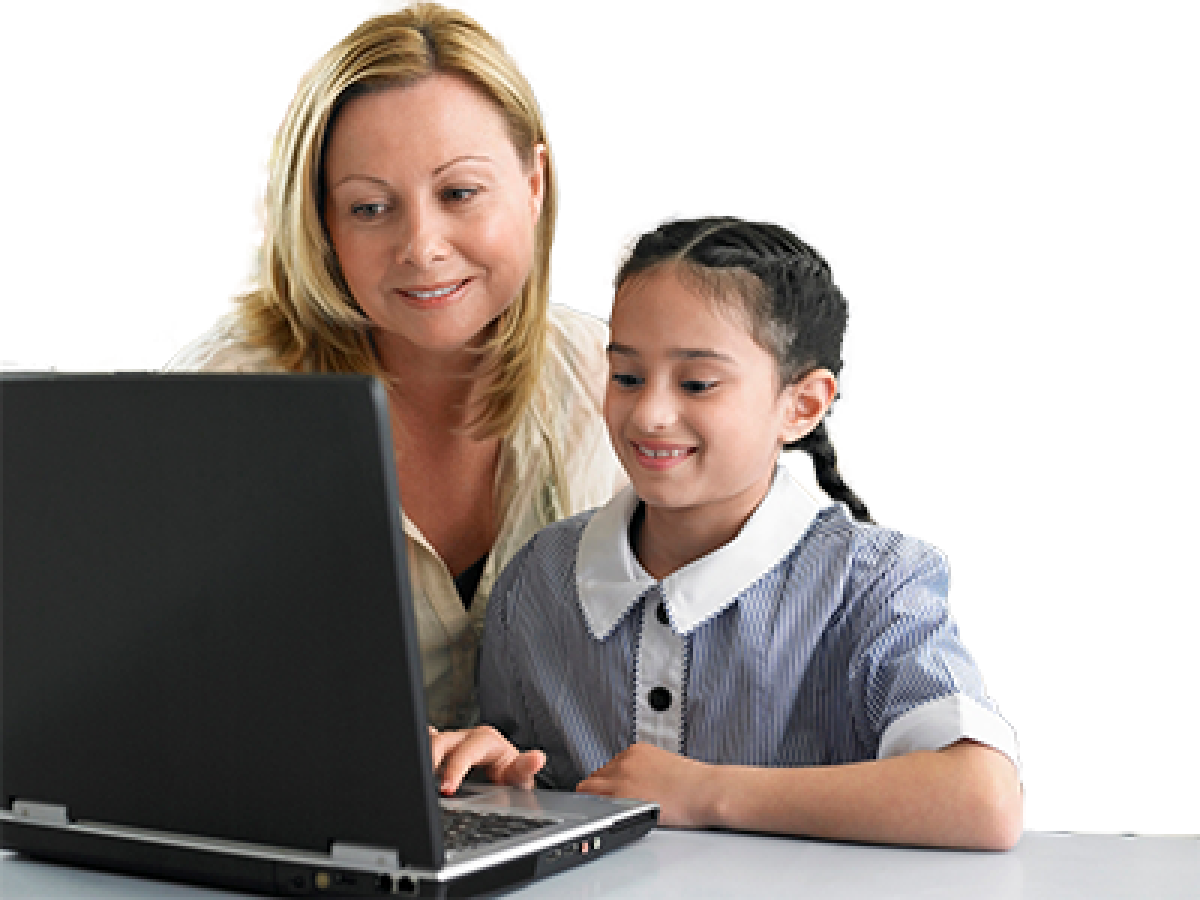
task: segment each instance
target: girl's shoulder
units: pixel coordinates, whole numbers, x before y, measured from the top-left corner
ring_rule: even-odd
[[[844,569],[846,575],[859,580],[870,580],[885,571],[910,573],[940,571],[948,577],[949,562],[944,552],[931,543],[889,527],[857,521],[844,503],[836,502],[822,509],[814,519],[812,525],[796,545],[795,556],[802,558],[819,559],[825,567]]]
[[[271,352],[265,348],[251,346],[242,332],[235,315],[230,313],[218,320],[210,329],[180,351],[165,367],[169,371],[226,372],[272,372],[283,371],[283,367]]]
[[[512,601],[527,605],[545,598],[556,599],[565,591],[564,585],[573,585],[576,555],[583,531],[596,510],[590,509],[575,515],[558,520],[540,529],[512,556],[497,579],[489,603],[503,605]]]

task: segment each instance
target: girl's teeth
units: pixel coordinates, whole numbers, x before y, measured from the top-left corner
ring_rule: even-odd
[[[663,450],[657,451],[644,447],[639,447],[639,451],[644,455],[653,458],[681,457],[687,453],[686,449]]]

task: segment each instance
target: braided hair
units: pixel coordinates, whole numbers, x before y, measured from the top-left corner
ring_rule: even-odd
[[[833,281],[831,267],[817,251],[781,226],[726,217],[670,221],[639,238],[616,275],[616,288],[658,266],[671,263],[677,276],[695,286],[710,300],[740,308],[752,338],[775,359],[781,386],[792,385],[816,369],[825,368],[837,376],[842,369],[841,347],[848,316],[847,301]],[[824,419],[800,440],[785,445],[786,449],[803,449],[812,459],[818,484],[833,499],[845,503],[857,520],[872,522],[868,509],[842,478]]]

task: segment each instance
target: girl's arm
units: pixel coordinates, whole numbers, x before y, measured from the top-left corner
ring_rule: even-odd
[[[963,739],[941,750],[917,752],[887,759],[835,766],[775,768],[704,764],[646,744],[635,744],[579,784],[578,790],[596,794],[652,800],[662,805],[661,824],[685,828],[715,828],[788,834],[837,840],[1004,851],[1015,845],[1022,832],[1023,795],[1016,768],[1006,756],[987,746]]]
[[[453,731],[441,731],[429,726],[433,768],[439,779],[439,789],[443,794],[450,795],[455,793],[471,769],[481,767],[493,783],[528,789],[533,789],[536,775],[546,763],[545,753],[540,750],[519,751],[495,729],[489,726]]]

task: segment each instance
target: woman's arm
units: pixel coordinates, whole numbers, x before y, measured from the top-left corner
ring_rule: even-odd
[[[705,764],[644,744],[635,744],[579,784],[578,791],[656,801],[662,806],[661,823],[670,827],[715,828],[788,834],[848,841],[1004,851],[1015,845],[1022,832],[1023,796],[1016,768],[1006,756],[984,745],[964,740],[937,751],[924,751],[887,759],[835,766],[772,768]]]

